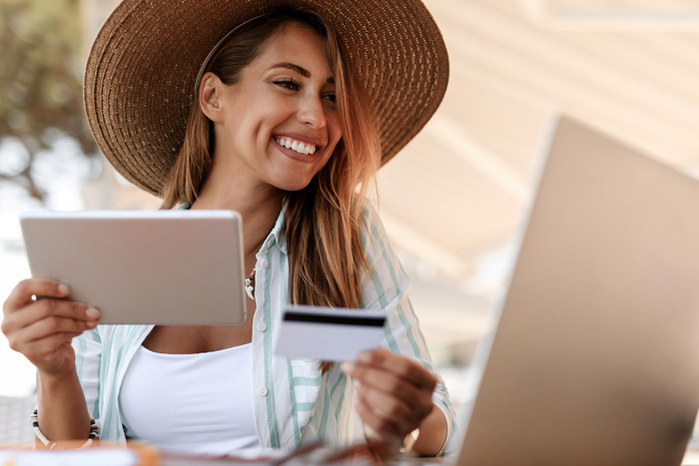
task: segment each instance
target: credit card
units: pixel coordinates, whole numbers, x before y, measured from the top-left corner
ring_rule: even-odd
[[[354,361],[362,350],[378,348],[383,333],[386,316],[385,311],[307,306],[287,306],[282,313],[280,329],[276,337],[275,355],[306,358],[328,361]]]

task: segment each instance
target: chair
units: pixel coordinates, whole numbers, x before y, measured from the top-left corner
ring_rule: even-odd
[[[26,397],[14,397],[0,396],[0,444],[6,444],[33,443],[34,435],[32,427],[29,418],[36,405],[36,395],[31,395]]]

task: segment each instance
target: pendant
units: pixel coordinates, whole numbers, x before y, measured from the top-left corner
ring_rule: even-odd
[[[251,278],[246,278],[245,281],[245,290],[247,295],[251,300],[255,301],[255,299],[253,293],[254,289],[252,285],[252,281]]]

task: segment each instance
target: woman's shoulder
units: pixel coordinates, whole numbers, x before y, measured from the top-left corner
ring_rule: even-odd
[[[375,204],[366,201],[361,218],[363,222],[361,238],[367,262],[367,268],[362,279],[362,286],[363,294],[362,301],[366,309],[385,309],[389,307],[389,303],[406,296],[409,285],[409,279],[404,270],[387,234]]]
[[[377,207],[371,200],[365,200],[362,206],[362,210],[360,226],[360,235],[363,246],[367,254],[380,253],[389,246],[391,246]]]
[[[360,230],[362,234],[371,235],[377,235],[383,231],[383,225],[380,218],[378,208],[374,201],[365,198],[361,207]]]
[[[392,281],[403,281],[404,275],[403,269],[382,221],[377,208],[375,204],[367,201],[364,205],[362,217],[361,236],[361,240],[370,270],[371,274],[385,275],[391,277]]]

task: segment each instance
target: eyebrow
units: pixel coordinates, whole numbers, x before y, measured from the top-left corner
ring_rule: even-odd
[[[287,62],[281,62],[283,63],[278,63],[272,66],[270,69],[281,68],[290,69],[296,72],[304,77],[308,78],[312,75],[309,71],[300,66]],[[326,82],[330,83],[335,83],[334,79],[331,75]]]

